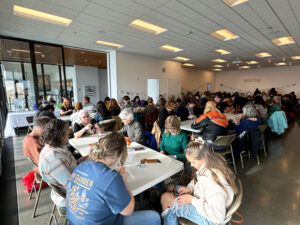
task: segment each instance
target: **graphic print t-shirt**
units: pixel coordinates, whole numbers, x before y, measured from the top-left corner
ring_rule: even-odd
[[[73,172],[67,186],[66,206],[67,208],[67,218],[75,225],[85,224],[92,225],[105,225],[112,224],[117,225],[122,223],[123,217],[120,213],[130,202],[130,197],[123,180],[120,174],[109,168],[103,163],[91,161],[86,161],[78,165]]]

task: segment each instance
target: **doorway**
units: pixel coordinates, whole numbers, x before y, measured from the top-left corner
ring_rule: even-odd
[[[158,102],[159,98],[159,79],[148,79],[147,82],[147,93],[148,97],[152,97],[154,103]]]

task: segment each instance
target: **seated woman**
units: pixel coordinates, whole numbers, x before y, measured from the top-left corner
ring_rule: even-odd
[[[195,118],[195,116],[193,110],[196,104],[195,103],[193,100],[184,100],[177,109],[176,114],[177,116],[181,118],[181,122],[182,121]]]
[[[238,135],[242,133],[244,131],[250,129],[259,128],[257,127],[261,124],[261,120],[257,115],[257,114],[256,110],[253,105],[249,104],[247,104],[242,108],[243,114],[237,117],[234,121],[234,122],[236,126],[236,134]]]
[[[121,110],[117,102],[114,98],[111,98],[110,101],[109,106],[110,104],[109,108],[109,112],[110,111],[112,116],[117,116],[119,115]]]
[[[164,154],[166,154],[173,158],[175,158],[181,161],[183,161],[185,157],[184,155],[184,151],[186,147],[188,144],[188,140],[186,135],[185,132],[180,130],[180,127],[178,119],[176,116],[170,116],[166,119],[165,124],[165,132],[163,135],[162,141],[160,145],[160,152]]]
[[[72,225],[87,224],[100,224],[127,225],[132,224],[155,225],[161,225],[160,215],[156,211],[148,210],[134,212],[135,201],[132,193],[128,187],[127,180],[128,173],[121,169],[117,171],[110,168],[120,162],[123,166],[127,156],[127,150],[126,143],[123,136],[118,133],[112,133],[101,139],[98,143],[94,145],[87,160],[79,165],[73,172],[68,184],[66,200],[68,224]]]
[[[125,96],[122,98],[122,102],[120,107],[121,111],[127,108],[132,108],[131,103],[130,105],[130,100],[129,96],[125,95],[127,96]]]
[[[258,95],[254,97],[254,104],[256,109],[259,114],[259,116],[263,119],[265,119],[267,115],[267,111],[268,111],[267,105],[263,99],[262,96]]]
[[[82,104],[83,103],[77,102],[75,104],[75,108],[73,114],[71,115],[71,119],[70,119],[73,125],[78,119],[78,115],[80,110],[83,109]]]
[[[98,123],[104,120],[111,119],[112,119],[111,113],[106,107],[105,103],[101,101],[99,101],[96,106],[97,112],[94,117],[94,120]]]
[[[38,112],[38,117],[42,117],[45,116],[50,118],[51,119],[56,119],[56,116],[54,114],[55,109],[53,105],[48,105],[44,107],[43,107],[39,113]]]
[[[213,152],[205,145],[198,142],[192,142],[187,147],[185,152],[187,160],[192,164],[190,165],[197,170],[194,175],[194,179],[189,183],[187,187],[182,186],[180,187],[176,186],[174,189],[179,196],[177,197],[172,193],[164,193],[161,198],[161,202],[163,211],[162,215],[164,220],[164,225],[178,225],[178,217],[183,217],[197,224],[213,225],[216,223],[221,224],[225,224],[231,219],[225,220],[226,210],[233,202],[234,196],[238,194],[238,189],[235,180],[235,175],[227,166],[226,160],[219,154]]]
[[[75,121],[73,131],[74,129],[74,137],[77,138],[84,136],[92,135],[93,134],[93,130],[99,133],[102,133],[102,131],[98,124],[96,123],[93,125],[90,118],[88,111],[82,110],[80,110],[78,115],[78,119]]]
[[[235,110],[233,104],[234,103],[232,99],[228,99],[226,108],[224,109],[224,113],[235,113]]]
[[[64,96],[63,103],[63,104],[60,111],[60,115],[62,116],[66,115],[70,115],[72,114],[74,109],[69,98],[65,97]]]
[[[145,107],[144,112],[145,116],[147,113],[153,113],[151,112],[156,113],[158,114],[159,110],[158,109],[155,105],[154,106],[153,99],[152,97],[148,97],[147,101],[148,103]]]
[[[71,176],[72,171],[74,170],[78,163],[69,150],[64,147],[68,141],[70,129],[69,128],[68,122],[61,120],[57,119],[53,119],[48,122],[45,126],[43,131],[40,137],[40,142],[44,147],[40,153],[39,160],[39,171],[42,176],[44,181],[50,184],[66,189],[68,180]],[[56,205],[60,214],[65,214],[65,199],[58,194],[52,190],[51,193],[51,199]]]
[[[135,96],[135,98],[133,100],[133,108],[141,107],[140,97],[139,96]]]
[[[82,104],[82,109],[83,109],[89,112],[96,112],[96,109],[94,105],[90,102],[90,98],[87,96],[86,95],[83,99]]]
[[[134,120],[134,117],[132,109],[124,109],[120,114],[119,116],[124,124],[123,128],[119,131],[122,133],[132,141],[141,144],[145,144],[145,140],[144,131],[141,124],[137,121]]]
[[[219,136],[223,135],[227,135],[228,131],[227,129],[228,125],[228,121],[225,115],[220,112],[216,107],[216,102],[212,101],[208,101],[205,107],[204,114],[199,117],[195,122],[196,123],[190,126],[194,129],[202,129],[201,135],[205,142],[209,143],[210,144]]]
[[[175,115],[175,110],[177,106],[176,102],[174,101],[169,101],[164,105],[166,106],[161,106],[159,110],[159,115],[158,124],[163,134],[164,130],[165,121],[169,115]]]

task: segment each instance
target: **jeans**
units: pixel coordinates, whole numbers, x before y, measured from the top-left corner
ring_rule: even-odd
[[[197,224],[202,225],[214,225],[214,223],[208,220],[204,217],[199,214],[196,209],[192,204],[189,204],[181,206],[177,205],[176,207],[169,208],[162,213],[163,218],[164,222],[164,225],[179,225],[178,217],[182,217],[187,219]]]
[[[160,216],[156,211],[150,210],[143,210],[141,211],[137,211],[128,216],[124,216],[123,223],[122,225],[161,225],[161,220]]]

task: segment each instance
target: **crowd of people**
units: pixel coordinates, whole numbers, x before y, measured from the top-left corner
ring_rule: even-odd
[[[117,170],[112,169],[116,163],[123,165],[127,156],[127,149],[124,136],[135,142],[145,145],[146,141],[145,131],[153,132],[161,153],[190,165],[196,170],[191,174],[193,178],[187,186],[177,186],[160,190],[165,192],[161,196],[162,217],[166,225],[178,224],[178,217],[184,217],[198,224],[211,224],[218,223],[225,224],[226,209],[232,204],[234,197],[239,193],[235,175],[227,165],[226,160],[216,152],[211,151],[211,147],[218,151],[218,146],[212,145],[216,138],[229,133],[240,135],[250,129],[256,129],[278,111],[283,111],[288,120],[292,120],[295,114],[297,102],[296,96],[292,93],[284,95],[278,94],[274,88],[267,93],[263,93],[257,89],[253,95],[245,95],[241,93],[227,93],[223,92],[213,93],[206,92],[201,96],[199,92],[182,94],[181,99],[171,95],[167,100],[161,95],[156,105],[151,97],[142,101],[138,95],[131,102],[129,96],[124,96],[119,104],[115,99],[106,98],[95,105],[91,103],[89,97],[84,97],[82,102],[76,102],[73,107],[71,101],[65,97],[60,112],[61,116],[70,115],[70,123],[55,117],[53,102],[41,108],[35,121],[32,132],[25,137],[23,143],[24,154],[38,166],[38,170],[45,182],[66,190],[66,199],[62,197],[52,189],[51,199],[56,204],[59,214],[67,216],[68,223],[72,225],[87,224],[161,224],[161,217],[156,211],[148,210],[134,212],[135,200],[127,183],[127,172],[121,169]],[[92,146],[90,153],[87,157],[74,157],[73,152],[66,148],[68,140],[72,135],[77,138],[104,132],[98,123],[115,117],[119,117],[123,124],[122,128],[116,132],[111,133],[100,139],[98,143]],[[180,121],[195,119],[192,128],[202,131],[198,133],[204,142],[198,142],[190,139],[190,135],[184,131],[180,129]],[[238,114],[233,120],[228,120],[225,113]],[[137,114],[142,114],[143,120],[137,119]]]

